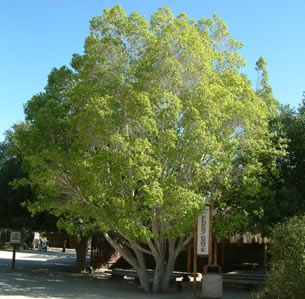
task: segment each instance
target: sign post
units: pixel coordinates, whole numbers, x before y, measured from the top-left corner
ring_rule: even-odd
[[[201,256],[209,256],[210,254],[210,249],[211,245],[210,243],[211,229],[210,224],[211,220],[210,213],[210,206],[206,206],[205,210],[204,211],[197,219],[197,254]]]
[[[196,221],[194,237],[194,268],[193,289],[193,293],[196,294],[196,290],[197,264],[197,256],[208,256],[210,259],[211,237],[211,212],[210,205],[206,205],[204,212],[200,215],[195,216],[197,217]]]
[[[21,232],[19,231],[11,231],[10,234],[10,244],[14,245],[13,246],[13,252],[12,263],[11,270],[14,271],[15,271],[15,266],[16,252],[17,246],[21,244]]]
[[[209,258],[208,263],[211,264],[213,263],[212,249],[213,237],[213,201],[212,201],[210,206],[209,217],[209,245],[210,243],[209,250]]]

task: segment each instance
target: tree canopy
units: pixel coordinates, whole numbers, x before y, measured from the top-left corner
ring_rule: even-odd
[[[259,166],[252,169],[252,180],[247,176],[245,177],[243,171],[232,172],[232,178],[230,183],[222,186],[220,202],[214,223],[214,235],[218,239],[226,239],[235,234],[241,234],[246,232],[259,233],[265,235],[271,233],[271,227],[274,223],[270,218],[274,214],[272,212],[280,178],[279,161],[285,159],[286,151],[286,139],[281,129],[283,124],[281,115],[279,111],[280,106],[278,101],[274,98],[272,89],[268,81],[267,63],[264,57],[260,57],[256,63],[257,79],[255,94],[265,103],[268,113],[268,124],[273,151],[265,151],[257,152],[256,161]],[[241,159],[243,165],[247,165],[252,158],[252,156],[246,153]],[[240,164],[235,164],[235,167],[240,167]]]
[[[16,189],[13,185],[14,180],[22,179],[28,175],[21,169],[21,161],[15,157],[12,157],[8,152],[9,145],[5,142],[1,142],[0,145],[0,195],[1,193],[0,202],[0,228],[11,229],[15,229],[19,230],[24,229],[30,231],[50,231],[56,227],[56,218],[46,212],[39,213],[33,218],[25,205],[28,202],[33,202],[36,200],[35,196],[31,190],[30,187],[26,186]]]
[[[271,109],[262,98],[255,93],[246,77],[238,72],[244,62],[238,51],[242,44],[232,38],[225,23],[216,15],[212,18],[195,21],[182,14],[175,17],[168,8],[162,8],[152,15],[149,22],[135,11],[128,16],[120,6],[104,10],[104,15],[95,17],[90,22],[90,34],[86,40],[84,55],[74,55],[71,64],[72,68],[63,67],[52,71],[44,92],[33,97],[25,107],[26,121],[16,126],[13,138],[17,150],[22,156],[29,175],[28,182],[39,196],[39,201],[31,207],[37,210],[46,209],[67,219],[77,219],[77,223],[102,230],[106,238],[137,271],[142,287],[148,292],[149,286],[144,254],[152,254],[156,263],[153,292],[166,291],[177,256],[188,244],[192,236],[196,213],[202,211],[206,202],[214,201],[216,207],[222,208],[222,190],[232,185],[237,177],[242,178],[238,181],[249,190],[256,191],[263,168],[260,158],[264,155],[272,155],[276,153],[268,123]],[[111,238],[108,231],[115,231],[117,238]]]
[[[278,175],[277,179],[273,181],[273,188],[275,192],[275,195],[272,201],[267,201],[265,214],[267,218],[263,220],[270,225],[278,222],[282,222],[291,217],[298,215],[304,215],[305,209],[305,202],[304,200],[305,190],[303,182],[304,173],[305,151],[305,120],[304,99],[298,109],[294,109],[287,106],[282,107],[279,115],[276,127],[279,135],[286,139],[286,155],[277,161]]]

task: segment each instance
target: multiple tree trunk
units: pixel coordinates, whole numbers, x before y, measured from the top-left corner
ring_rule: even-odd
[[[144,247],[140,244],[132,240],[128,240],[124,239],[124,243],[112,238],[105,232],[104,236],[109,243],[118,251],[131,266],[136,270],[141,286],[145,292],[154,292],[152,293],[166,292],[168,289],[175,263],[178,255],[187,245],[192,237],[180,239],[149,241],[147,247]],[[75,242],[76,258],[76,265],[79,272],[86,270],[86,258],[88,246],[88,239],[86,236]],[[153,256],[155,263],[154,275],[152,285],[151,285],[146,264],[145,254],[149,254]]]
[[[138,243],[133,240],[128,240],[127,238],[123,238],[123,243],[119,240],[110,237],[107,233],[103,233],[106,239],[124,258],[135,270],[137,273],[141,286],[145,292],[151,292],[155,293],[164,292],[168,290],[169,285],[176,260],[179,254],[188,244],[193,236],[187,238],[183,238],[158,240],[150,240],[145,248],[143,245]],[[153,256],[155,263],[154,275],[152,285],[150,285],[150,279],[146,265],[145,254],[148,254]]]

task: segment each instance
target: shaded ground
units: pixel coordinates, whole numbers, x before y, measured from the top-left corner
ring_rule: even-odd
[[[172,285],[168,293],[164,294],[145,294],[141,289],[138,283],[132,280],[113,279],[108,275],[102,273],[86,274],[75,273],[75,252],[64,253],[51,251],[47,252],[33,251],[27,251],[17,252],[16,259],[16,271],[11,273],[11,267],[12,251],[0,251],[0,298],[29,299],[37,298],[60,299],[80,299],[84,298],[93,299],[104,299],[108,298],[125,299],[155,298],[180,299],[195,298],[200,298],[200,283],[198,283],[198,289],[196,297],[192,293],[192,287],[190,283],[183,283],[182,292],[177,292],[175,285]],[[249,293],[243,291],[224,290],[224,299],[248,299]]]

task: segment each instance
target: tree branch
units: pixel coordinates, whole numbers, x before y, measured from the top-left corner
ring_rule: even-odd
[[[143,252],[150,255],[153,255],[152,251],[150,251],[140,246],[136,241],[129,239],[131,238],[126,238],[128,237],[119,230],[117,228],[116,231],[130,244],[128,245],[130,248],[134,247]]]

